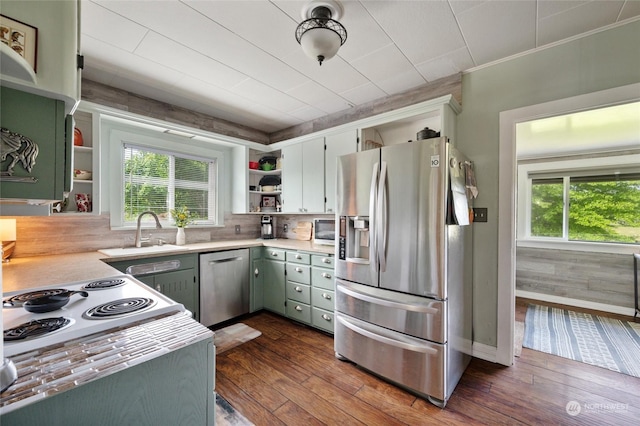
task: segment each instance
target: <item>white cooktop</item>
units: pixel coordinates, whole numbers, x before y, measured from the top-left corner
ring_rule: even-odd
[[[120,286],[106,289],[94,290],[87,290],[88,294],[86,298],[77,294],[70,297],[68,304],[60,309],[45,313],[31,313],[21,306],[3,307],[3,327],[5,331],[33,320],[62,317],[71,319],[70,325],[54,332],[39,336],[16,341],[4,341],[4,356],[9,357],[32,350],[82,337],[87,335],[130,324],[134,322],[155,317],[169,313],[186,311],[184,306],[167,297],[129,275],[118,275],[104,278],[100,280],[91,280],[4,293],[3,301],[13,296],[34,291],[51,289],[84,290],[83,286],[95,281],[108,280],[123,280],[124,284]],[[137,297],[151,298],[156,303],[147,309],[107,319],[87,319],[83,314],[88,310],[99,305],[117,300]]]

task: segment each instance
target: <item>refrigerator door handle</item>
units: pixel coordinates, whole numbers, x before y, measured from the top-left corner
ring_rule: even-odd
[[[377,244],[378,260],[381,272],[386,271],[386,255],[387,233],[387,187],[386,183],[387,175],[387,162],[383,161],[381,164],[381,172],[378,184],[377,207],[376,240]]]
[[[373,167],[370,189],[369,208],[369,256],[372,276],[376,275],[378,270],[377,241],[378,239],[375,227],[378,220],[376,212],[377,206],[377,200],[379,180],[379,164],[377,161]]]
[[[346,287],[340,284],[341,280],[336,280],[338,285],[337,291],[340,293],[344,293],[356,299],[364,301],[376,305],[383,306],[403,311],[408,311],[422,313],[428,315],[439,315],[441,314],[440,310],[429,306],[410,304],[398,302],[377,296],[376,297],[365,294]]]
[[[405,342],[380,335],[360,327],[350,322],[343,317],[338,315],[336,318],[342,325],[350,329],[354,332],[381,343],[400,348],[414,352],[420,352],[437,356],[438,352],[436,349],[426,346],[421,346],[415,345]]]

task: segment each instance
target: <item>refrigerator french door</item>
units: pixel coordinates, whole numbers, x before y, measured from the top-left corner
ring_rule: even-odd
[[[350,360],[392,381],[426,396],[434,404],[443,407],[469,361],[471,338],[470,228],[468,222],[463,165],[469,161],[447,142],[446,137],[410,142],[340,157],[338,163],[336,274],[336,320],[335,343],[336,355]]]

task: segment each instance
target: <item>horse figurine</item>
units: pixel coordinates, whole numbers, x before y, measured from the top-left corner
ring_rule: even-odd
[[[8,166],[6,171],[1,172],[1,176],[12,176],[13,174],[15,165],[20,162],[25,170],[30,173],[34,167],[39,150],[38,145],[30,139],[18,133],[12,132],[5,128],[0,128],[0,160],[5,161],[8,156],[12,157],[12,161]]]

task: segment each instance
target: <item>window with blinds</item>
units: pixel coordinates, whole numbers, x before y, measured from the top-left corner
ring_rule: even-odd
[[[192,157],[174,153],[153,150],[132,145],[124,145],[124,220],[126,224],[134,223],[141,212],[152,211],[169,225],[174,225],[169,210],[185,207],[195,216],[195,224],[216,224],[217,213],[216,196],[217,165],[215,160]]]

